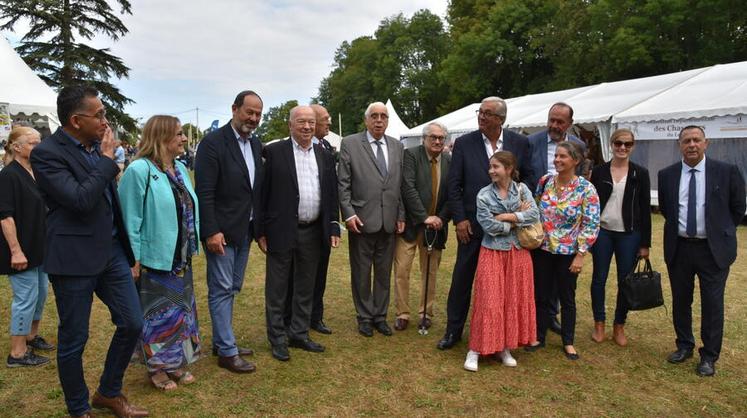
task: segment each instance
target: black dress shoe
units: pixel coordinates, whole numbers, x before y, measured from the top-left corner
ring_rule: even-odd
[[[239,347],[237,346],[238,351],[238,355],[245,356],[250,356],[254,354],[253,350],[249,348]],[[218,356],[218,351],[216,346],[212,346],[212,355],[214,356]]]
[[[332,330],[322,321],[321,320],[311,325],[311,329],[312,329],[322,334],[326,334],[327,335],[332,334]]]
[[[366,337],[372,337],[373,335],[373,329],[370,323],[366,322],[362,322],[358,324],[358,332],[362,335]]]
[[[668,356],[667,361],[670,363],[676,364],[681,363],[693,356],[693,351],[690,349],[686,349],[682,348],[675,351]]]
[[[545,347],[545,342],[539,342],[539,343],[535,345],[530,345],[524,346],[524,351],[529,352],[535,352],[540,349]]]
[[[395,320],[395,324],[394,326],[395,330],[399,331],[403,331],[404,330],[408,327],[409,321],[408,319],[402,318],[398,318]]]
[[[565,348],[562,348],[563,351],[567,359],[572,360],[578,360],[580,357],[578,353],[571,353],[565,350]]]
[[[712,376],[715,374],[715,364],[713,361],[705,360],[701,359],[696,369],[696,373],[701,377]]]
[[[550,325],[549,330],[558,335],[561,335],[562,330],[561,325],[556,316],[553,316]]]
[[[324,346],[311,340],[307,338],[303,340],[294,339],[290,339],[288,345],[295,348],[300,348],[306,351],[314,352],[319,353],[326,351],[325,350]]]
[[[461,336],[454,333],[447,333],[437,344],[437,349],[443,350],[450,349],[460,341],[461,341]]]
[[[381,321],[374,324],[374,328],[380,333],[386,336],[391,336],[393,333],[391,329],[385,321]]]
[[[273,345],[271,349],[272,357],[280,361],[287,361],[291,358],[290,357],[287,345]]]

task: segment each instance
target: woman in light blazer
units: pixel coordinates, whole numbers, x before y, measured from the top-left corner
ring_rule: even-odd
[[[157,115],[150,118],[145,125],[136,159],[128,166],[119,184],[119,194],[126,226],[136,262],[132,275],[139,280],[139,290],[144,319],[142,346],[151,381],[157,389],[172,390],[179,384],[190,384],[196,379],[182,367],[193,362],[200,356],[201,349],[192,276],[191,258],[198,252],[199,234],[198,202],[186,167],[175,158],[182,153],[186,140],[177,117]]]

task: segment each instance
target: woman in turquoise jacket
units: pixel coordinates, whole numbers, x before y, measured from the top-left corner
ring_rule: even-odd
[[[156,388],[163,390],[174,390],[178,384],[190,384],[196,378],[182,367],[198,359],[201,351],[192,275],[191,259],[198,252],[199,234],[198,202],[186,167],[175,158],[184,151],[185,137],[178,119],[171,116],[157,115],[150,118],[144,126],[139,152],[122,177],[118,188],[126,227],[136,261],[132,274],[139,282],[140,298],[145,322],[142,337],[142,347],[151,381]]]

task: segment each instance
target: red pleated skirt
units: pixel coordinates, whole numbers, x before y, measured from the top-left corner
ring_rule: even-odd
[[[534,294],[532,261],[528,250],[514,248],[508,251],[498,251],[481,246],[474,284],[474,300],[470,326],[469,348],[486,356],[506,349],[514,349],[536,341],[536,316]]]

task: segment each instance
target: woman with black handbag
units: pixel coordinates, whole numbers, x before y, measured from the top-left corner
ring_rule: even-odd
[[[601,211],[601,227],[597,241],[591,251],[593,260],[593,271],[591,287],[592,308],[595,322],[592,340],[599,343],[605,340],[605,287],[613,254],[616,261],[618,288],[613,330],[613,339],[620,346],[627,345],[624,326],[629,308],[620,288],[620,283],[635,267],[637,257],[648,258],[651,238],[650,185],[649,173],[645,168],[630,161],[635,143],[633,132],[628,129],[618,129],[610,137],[614,157],[608,162],[592,170],[591,181],[599,195]]]
[[[583,267],[585,255],[595,242],[599,227],[599,201],[595,188],[588,180],[576,175],[576,169],[583,159],[582,151],[578,145],[569,141],[563,141],[557,144],[554,159],[557,175],[547,174],[540,179],[537,193],[539,210],[545,233],[545,237],[540,248],[532,253],[537,311],[537,344],[525,347],[526,351],[533,351],[545,345],[545,337],[551,321],[550,308],[554,298],[552,289],[556,289],[561,306],[561,333],[564,355],[571,360],[578,360],[579,356],[574,346],[576,315],[575,294],[577,278]]]

